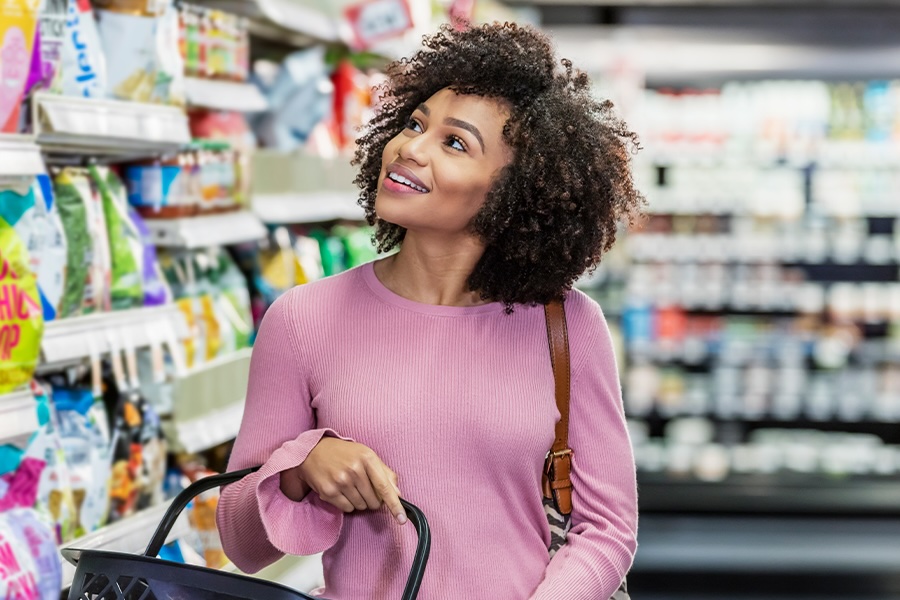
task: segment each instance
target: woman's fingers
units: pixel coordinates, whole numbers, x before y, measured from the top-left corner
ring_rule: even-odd
[[[386,503],[392,515],[402,524],[408,519],[401,503],[397,475],[369,448],[357,443],[325,437],[313,449],[302,464],[297,467],[297,477],[307,486],[316,492],[321,499],[347,513],[367,509],[376,510]],[[281,486],[287,492],[294,492],[291,481],[286,477],[282,477]],[[302,489],[291,495],[301,498]]]
[[[391,513],[401,525],[407,523],[407,518],[405,510],[400,502],[399,490],[389,474],[393,472],[379,460],[378,463],[371,463],[367,464],[367,469],[372,486],[380,499],[387,505]]]
[[[364,510],[368,508],[368,503],[363,497],[363,496],[356,487],[349,487],[343,490],[343,495],[350,503],[355,510]]]

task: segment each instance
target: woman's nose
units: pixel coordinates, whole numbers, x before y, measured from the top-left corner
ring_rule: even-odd
[[[427,143],[426,133],[424,133],[403,140],[398,151],[400,158],[414,162],[420,165],[424,165],[427,161],[426,145]]]

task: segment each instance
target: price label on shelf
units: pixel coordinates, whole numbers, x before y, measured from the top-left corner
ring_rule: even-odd
[[[353,32],[353,43],[356,49],[367,49],[377,42],[402,35],[413,27],[412,17],[407,0],[370,0],[347,7],[344,11],[344,15]]]

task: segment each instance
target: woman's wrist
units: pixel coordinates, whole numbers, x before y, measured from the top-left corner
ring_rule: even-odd
[[[283,494],[289,499],[296,502],[302,501],[311,490],[311,489],[300,477],[297,467],[280,472],[280,488]]]

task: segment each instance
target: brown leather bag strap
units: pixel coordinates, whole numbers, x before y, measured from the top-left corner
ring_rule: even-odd
[[[568,436],[570,385],[570,361],[567,328],[564,306],[562,301],[554,301],[545,305],[545,314],[552,369],[554,374],[556,403],[561,416],[556,426],[556,436],[552,448],[552,452],[561,452],[568,449]]]
[[[543,481],[544,497],[552,498],[557,509],[564,516],[572,513],[572,484],[570,478],[572,459],[572,452],[568,445],[569,405],[571,386],[570,356],[564,305],[562,301],[554,301],[545,305],[545,313],[551,361],[554,376],[556,401],[561,416],[556,426],[554,443],[548,455],[545,465]]]

